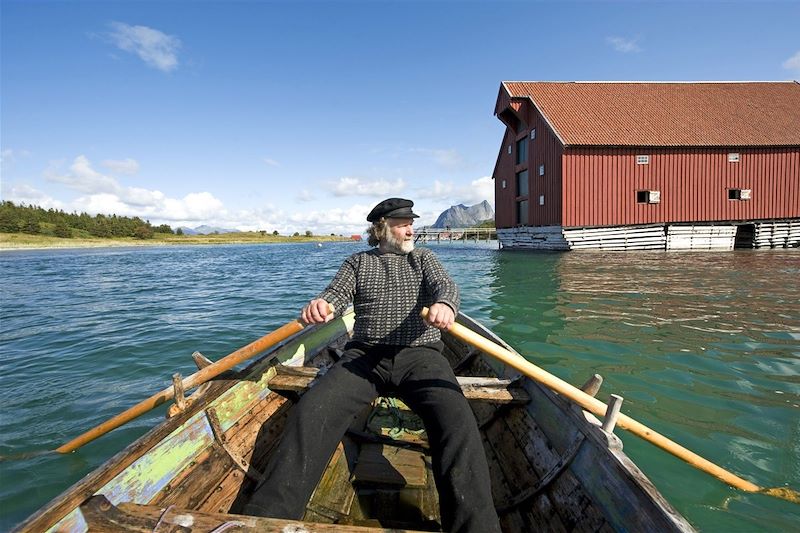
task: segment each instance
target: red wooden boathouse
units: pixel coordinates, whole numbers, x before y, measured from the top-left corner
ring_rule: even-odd
[[[503,247],[554,249],[596,248],[611,249],[728,249],[735,247],[800,246],[800,84],[793,82],[502,82],[494,113],[507,126],[494,171],[497,235]]]

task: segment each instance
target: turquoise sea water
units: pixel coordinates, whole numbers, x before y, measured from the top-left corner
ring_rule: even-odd
[[[720,253],[546,253],[498,252],[496,243],[458,244],[431,245],[461,287],[464,311],[487,325],[536,364],[578,386],[594,372],[605,377],[600,399],[613,392],[624,397],[623,411],[708,459],[762,486],[800,485],[800,250],[741,251]],[[196,369],[189,355],[196,349],[215,360],[296,317],[299,308],[326,285],[343,258],[366,245],[345,243],[322,245],[248,245],[4,252],[0,261],[0,455],[54,448],[167,386],[174,371],[188,376]],[[681,513],[703,531],[800,531],[800,506],[761,495],[740,493],[650,445],[622,432],[626,451]],[[163,419],[163,407],[72,453],[0,462],[0,531],[9,529]]]

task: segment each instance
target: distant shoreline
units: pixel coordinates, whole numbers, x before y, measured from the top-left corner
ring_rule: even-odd
[[[238,244],[290,244],[336,242],[357,242],[346,237],[332,236],[303,236],[292,237],[268,235],[263,236],[259,233],[249,232],[236,233],[197,235],[173,235],[159,234],[151,239],[121,238],[62,238],[40,235],[33,235],[17,233],[0,233],[0,252],[5,252],[25,250],[49,250],[135,247],[180,246]]]

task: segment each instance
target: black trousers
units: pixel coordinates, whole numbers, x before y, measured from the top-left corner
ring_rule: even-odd
[[[432,450],[434,477],[439,494],[442,525],[446,531],[482,533],[499,532],[500,526],[493,504],[488,466],[476,421],[448,362],[441,353],[443,345],[412,347],[373,345],[353,342],[348,344],[342,357],[319,382],[305,393],[292,411],[282,438],[267,468],[265,481],[255,492],[244,510],[247,514],[299,520],[304,516],[305,507],[337,446],[356,416],[379,395],[394,395],[404,401],[423,420]]]

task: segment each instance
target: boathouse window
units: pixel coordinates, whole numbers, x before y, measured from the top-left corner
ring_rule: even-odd
[[[528,207],[529,203],[528,200],[523,200],[518,202],[517,203],[517,224],[524,225],[528,224]]]
[[[539,198],[539,205],[541,206],[545,205],[545,197],[544,195],[540,195]]]
[[[539,176],[544,176],[545,174],[545,165],[543,164],[539,166]]]
[[[516,174],[516,196],[527,196],[529,193],[528,175],[528,171],[524,170]]]
[[[536,128],[532,128],[530,134],[530,139],[533,140],[536,138]]]
[[[637,155],[636,158],[636,164],[638,165],[642,165],[649,164],[650,160],[649,155]]]
[[[509,155],[512,154],[512,145],[508,145],[507,150],[507,151]]]
[[[738,153],[728,153],[728,162],[731,163],[738,163],[740,160],[740,154]]]
[[[728,200],[751,200],[751,189],[728,189]]]
[[[527,162],[527,139],[522,139],[517,142],[516,164],[522,164]]]
[[[502,181],[502,189],[506,189],[507,185],[507,183],[505,179],[503,180]]]
[[[637,203],[644,204],[653,204],[660,203],[660,191],[640,190],[636,192],[636,199]]]

